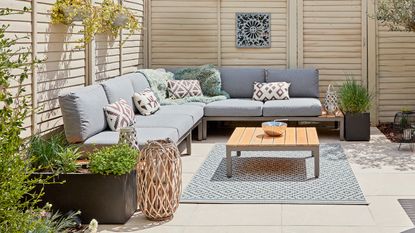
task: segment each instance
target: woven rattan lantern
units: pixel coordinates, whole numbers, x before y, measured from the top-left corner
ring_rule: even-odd
[[[339,108],[338,105],[338,100],[337,93],[334,89],[332,85],[333,84],[329,84],[327,91],[324,98],[324,108],[327,112],[328,114],[333,115],[336,113]]]
[[[180,153],[176,145],[169,139],[165,140],[149,141],[142,149],[138,172],[138,201],[140,209],[147,218],[151,220],[159,221],[171,218],[177,209],[178,208],[182,187],[182,167]]]

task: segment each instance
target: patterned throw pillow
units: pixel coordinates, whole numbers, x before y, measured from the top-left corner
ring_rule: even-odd
[[[280,100],[287,100],[290,98],[289,95],[289,88],[291,84],[286,82],[279,82],[261,83],[255,82],[254,85],[254,90],[253,99],[259,101]]]
[[[111,130],[115,131],[119,131],[121,128],[130,126],[134,123],[134,119],[135,117],[133,108],[123,99],[120,99],[120,100],[114,103],[107,105],[104,109],[107,121]]]
[[[146,116],[150,115],[154,113],[160,109],[160,104],[157,99],[153,91],[152,91],[148,88],[145,89],[145,90],[139,93],[135,93],[133,97],[136,108],[138,109],[141,114]]]
[[[169,80],[168,83],[168,89],[169,97],[172,99],[181,99],[187,97],[199,96],[203,96],[203,93],[200,84],[198,80]]]

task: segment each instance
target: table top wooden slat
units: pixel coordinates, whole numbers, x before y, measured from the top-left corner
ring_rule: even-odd
[[[319,146],[319,140],[316,128],[312,127],[288,127],[283,135],[279,137],[272,137],[265,134],[261,127],[237,127],[234,131],[227,143],[228,146],[290,146]]]
[[[235,129],[227,143],[227,145],[238,145],[241,137],[245,130],[245,128],[239,127]]]
[[[239,144],[244,145],[249,145],[251,142],[251,140],[255,131],[255,128],[249,127],[248,129],[247,127],[241,137]]]
[[[296,128],[288,127],[285,132],[285,145],[296,145]]]
[[[278,137],[275,137],[274,140],[274,144],[277,145],[284,145],[285,143],[286,134],[284,132],[284,134]]]
[[[307,133],[308,143],[310,145],[318,145],[320,144],[319,141],[318,135],[316,129],[317,128],[306,128]]]
[[[258,127],[259,128],[255,128],[255,131],[251,140],[251,145],[258,145],[262,144],[262,140],[265,133],[264,133],[263,129]]]
[[[306,130],[306,129],[302,127],[300,128],[296,128],[297,141],[297,145],[308,145],[308,140]]]

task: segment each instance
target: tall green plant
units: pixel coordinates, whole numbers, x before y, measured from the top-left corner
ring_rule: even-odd
[[[31,65],[35,63],[28,48],[23,47],[13,50],[22,38],[12,38],[4,36],[9,25],[0,25],[0,232],[30,232],[36,230],[37,226],[44,225],[44,218],[41,218],[42,209],[37,207],[39,201],[42,193],[34,194],[32,192],[36,185],[43,183],[43,180],[36,178],[32,178],[33,170],[30,166],[30,161],[24,158],[23,145],[23,140],[20,136],[24,128],[23,122],[28,116],[30,112],[29,99],[24,97],[25,91],[21,84],[29,77]],[[19,12],[6,9],[0,9],[0,17],[5,15],[25,13],[29,11],[29,8]]]
[[[339,104],[342,111],[346,113],[361,113],[366,112],[370,109],[372,96],[371,95],[366,88],[356,81],[349,77],[346,82],[345,81],[339,90]]]
[[[415,0],[379,0],[378,2],[376,16],[379,21],[393,31],[415,31]]]

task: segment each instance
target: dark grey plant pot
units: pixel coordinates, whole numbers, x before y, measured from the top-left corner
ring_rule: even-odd
[[[136,171],[132,171],[131,173],[119,176],[111,175],[85,174],[76,173],[66,174],[61,174],[53,179],[58,182],[66,180],[65,184],[49,184],[44,186],[44,194],[41,204],[51,203],[53,211],[59,210],[62,214],[72,210],[74,211],[81,210],[81,222],[86,224],[95,219],[101,224],[123,224],[130,218],[137,209],[137,194]],[[39,173],[40,176],[51,175],[46,173]]]
[[[344,136],[347,141],[369,141],[370,139],[370,113],[346,113],[345,116],[344,126],[345,132],[344,130],[345,135]]]

